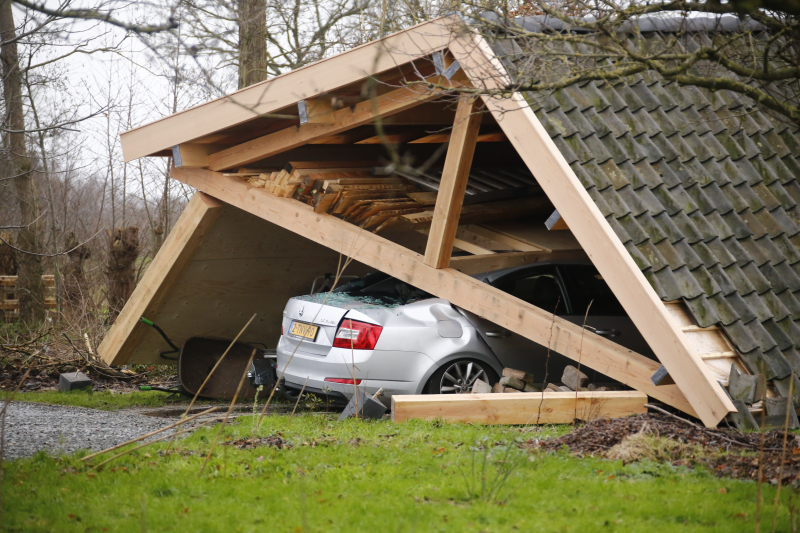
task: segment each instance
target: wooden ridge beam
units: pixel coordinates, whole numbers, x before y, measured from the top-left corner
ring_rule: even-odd
[[[223,203],[198,191],[192,198],[183,212],[121,312],[98,348],[98,353],[108,365],[125,364],[130,354],[139,343],[148,327],[138,321],[141,317],[152,318],[162,306],[168,296],[170,289],[191,259],[195,251],[222,212]],[[235,180],[239,178],[225,178]]]
[[[486,40],[471,29],[466,29],[449,44],[449,48],[474,86],[488,91],[482,97],[487,108],[491,111],[508,138],[605,280],[649,345],[666,368],[701,419],[708,426],[714,426],[736,408],[669,314],[650,285],[538,119],[522,94],[517,93],[499,98],[488,93],[495,91],[506,91],[512,80]]]
[[[550,345],[553,350],[674,407],[695,417],[695,411],[676,385],[654,386],[649,377],[659,369],[660,364],[604,338],[453,269],[435,269],[425,264],[421,255],[370,232],[327,214],[314,212],[312,207],[288,198],[279,198],[263,189],[249,187],[245,181],[203,169],[173,168],[172,175],[175,179],[277,225],[440,297],[542,345]]]
[[[479,102],[471,98],[461,98],[458,103],[451,139],[448,148],[435,205],[433,218],[429,232],[424,260],[425,264],[438,268],[446,268],[449,264],[467,184],[480,126]]]
[[[332,122],[328,124],[305,124],[298,127],[292,127],[248,141],[236,146],[209,155],[209,169],[217,171],[248,164],[309,143],[317,139],[328,137],[371,122],[377,117],[395,114],[420,104],[441,97],[448,89],[429,88],[428,83],[439,85],[448,82],[439,76],[434,76],[419,84],[415,84],[388,92],[377,97],[359,103],[351,107],[332,112]],[[453,79],[448,86],[454,88],[461,87],[463,83]]]
[[[531,424],[561,424],[572,423],[575,418],[586,421],[602,418],[621,417],[636,414],[646,413],[647,394],[636,391],[605,391],[549,392],[542,393],[451,394],[427,395],[396,395],[391,397],[391,415],[394,422],[416,419],[424,420],[443,419],[449,422],[526,425]]]

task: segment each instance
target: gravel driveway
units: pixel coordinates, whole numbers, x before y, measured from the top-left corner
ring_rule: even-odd
[[[5,459],[14,459],[32,455],[40,450],[48,450],[50,454],[70,453],[87,448],[97,451],[129,440],[141,435],[169,425],[176,420],[134,414],[104,411],[77,407],[49,405],[25,402],[13,402],[9,407],[6,417],[5,428]],[[0,402],[0,411],[5,403]]]

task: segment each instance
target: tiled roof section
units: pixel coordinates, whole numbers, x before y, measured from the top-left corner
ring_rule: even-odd
[[[527,94],[529,104],[662,301],[684,300],[700,326],[722,325],[752,373],[764,373],[768,379],[782,379],[794,371],[800,375],[800,238],[800,134],[797,128],[764,113],[751,100],[732,93],[679,86],[649,74],[614,83],[592,82],[575,85],[551,95]]]

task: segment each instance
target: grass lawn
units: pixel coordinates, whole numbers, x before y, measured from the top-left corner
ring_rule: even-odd
[[[176,395],[168,399],[169,394],[156,391],[138,391],[122,393],[113,393],[109,391],[95,392],[88,390],[76,390],[71,392],[45,391],[21,392],[15,395],[13,401],[35,402],[56,405],[64,405],[97,409],[112,411],[118,409],[138,407],[160,407],[170,405],[188,404],[190,400],[183,396]],[[0,400],[5,399],[5,394],[1,394]]]
[[[561,434],[569,428],[487,427],[412,421],[407,423],[348,421],[340,423],[330,414],[304,414],[290,422],[288,416],[265,417],[259,436],[280,434],[288,445],[281,450],[269,446],[246,450],[219,445],[203,474],[199,472],[217,430],[201,429],[164,456],[165,443],[154,444],[94,471],[74,457],[51,458],[43,454],[6,464],[2,490],[2,531],[176,531],[377,532],[498,531],[658,531],[754,531],[756,522],[756,483],[718,479],[706,471],[653,463],[633,464],[523,451],[519,442]],[[229,442],[251,435],[253,417],[242,417],[226,429],[223,439]],[[774,487],[764,485],[763,531],[771,531]],[[780,505],[777,531],[790,531],[788,507]]]

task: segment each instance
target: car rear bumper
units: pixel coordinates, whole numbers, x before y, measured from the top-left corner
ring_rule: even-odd
[[[328,378],[352,379],[355,366],[355,378],[362,380],[358,386],[368,394],[374,394],[383,387],[382,401],[387,405],[394,394],[416,394],[421,391],[423,378],[434,363],[427,355],[416,352],[405,352],[374,350],[349,350],[333,348],[325,355],[304,352],[282,337],[277,349],[277,375],[282,376],[286,387],[294,391],[299,391],[305,385],[307,390],[320,394],[343,395],[348,401],[354,394],[354,385],[324,381]]]

